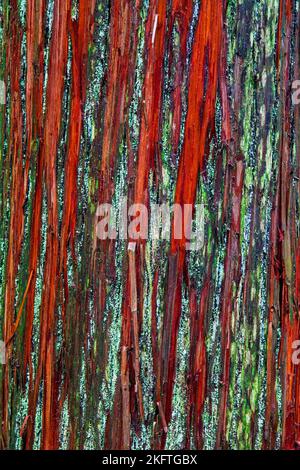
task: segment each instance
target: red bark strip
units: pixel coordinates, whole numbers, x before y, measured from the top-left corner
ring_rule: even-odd
[[[139,327],[137,313],[138,308],[137,301],[137,286],[136,259],[135,252],[136,244],[130,243],[128,248],[129,254],[129,267],[130,289],[130,299],[132,322],[133,339],[134,351],[134,360],[135,382],[135,392],[137,395],[137,399],[141,420],[144,421],[143,399],[141,382],[140,381],[140,359],[139,336]]]
[[[146,42],[145,49],[147,52],[142,108],[137,170],[134,201],[138,204],[148,202],[148,181],[150,169],[155,169],[155,158],[160,136],[160,115],[162,88],[164,47],[165,43],[166,15],[167,1],[163,0],[159,1],[151,0],[149,8],[149,12],[146,27]]]
[[[280,12],[278,28],[277,63],[277,70],[280,83],[281,121],[282,125],[280,134],[279,149],[280,160],[279,165],[278,180],[272,214],[271,241],[270,256],[271,262],[269,280],[269,317],[267,355],[267,403],[265,417],[264,448],[269,449],[274,448],[277,434],[278,410],[276,395],[276,352],[277,328],[280,322],[282,330],[282,334],[278,361],[281,366],[282,389],[283,397],[283,425],[282,446],[287,449],[295,448],[295,435],[293,415],[293,383],[294,367],[291,360],[292,354],[292,343],[298,331],[298,322],[297,317],[292,310],[290,289],[292,260],[291,247],[290,202],[290,182],[291,178],[290,159],[290,132],[291,128],[290,113],[290,95],[288,85],[290,78],[290,49],[292,18],[292,0],[287,0],[286,2],[280,1]]]
[[[283,400],[283,415],[282,448],[291,450],[296,448],[297,438],[296,434],[299,429],[299,422],[295,422],[295,385],[297,384],[296,369],[292,359],[293,355],[293,342],[299,339],[299,313],[294,301],[293,276],[293,266],[296,266],[297,274],[297,252],[296,229],[294,223],[296,216],[293,200],[294,194],[292,182],[293,175],[291,169],[290,157],[291,141],[290,137],[292,128],[291,121],[291,96],[289,83],[291,79],[290,68],[290,62],[293,14],[293,2],[290,0],[285,2],[284,9],[285,33],[282,38],[282,42],[279,46],[282,55],[281,68],[281,83],[282,123],[280,142],[280,172],[279,176],[280,206],[279,244],[282,258],[281,301],[281,323],[282,333],[279,358],[281,369]]]
[[[86,99],[88,63],[88,49],[93,37],[94,25],[95,0],[79,0],[78,19],[71,22],[72,57],[72,77],[70,115],[70,119],[68,135],[68,144],[65,167],[65,187],[63,217],[60,238],[59,276],[62,276],[64,297],[62,305],[64,343],[56,373],[56,382],[61,382],[63,377],[63,385],[57,415],[58,422],[67,394],[71,425],[70,442],[70,448],[74,448],[79,429],[79,422],[76,416],[76,393],[72,390],[78,386],[79,382],[70,380],[72,373],[72,366],[76,360],[76,366],[78,366],[80,351],[78,338],[80,334],[79,305],[77,301],[74,313],[72,308],[71,318],[66,318],[69,301],[69,289],[67,275],[67,268],[68,246],[70,248],[76,271],[77,265],[75,250],[75,232],[77,221],[77,205],[78,201],[77,174],[79,159],[81,138],[83,125],[84,107]],[[67,363],[66,373],[62,374],[61,365],[65,357]],[[75,345],[67,356],[65,350],[70,344]]]
[[[29,271],[33,272],[33,276],[28,293],[26,308],[26,321],[24,333],[24,353],[23,376],[23,383],[26,379],[27,368],[29,365],[30,379],[30,388],[32,377],[32,365],[31,356],[35,290],[37,275],[37,265],[40,248],[41,234],[41,213],[42,199],[43,163],[40,142],[42,138],[43,110],[44,53],[43,51],[44,33],[45,4],[44,0],[37,2],[31,0],[28,2],[27,23],[27,66],[26,89],[26,113],[28,117],[27,122],[27,154],[33,158],[37,152],[35,191],[33,199],[33,206],[31,220],[30,249],[29,262]]]
[[[128,121],[128,108],[133,91],[134,77],[136,62],[140,5],[140,0],[112,1],[111,14],[109,62],[107,77],[106,103],[103,128],[98,203],[111,203],[114,193],[114,175],[119,152],[119,146],[126,121]],[[130,408],[130,391],[129,376],[130,368],[127,362],[131,343],[130,329],[131,321],[131,311],[129,303],[122,308],[124,336],[121,342],[121,373],[119,387],[116,392],[114,403],[113,418],[109,417],[106,427],[106,439],[110,448],[129,448],[130,442],[130,427],[131,423]],[[96,318],[100,330],[106,301],[107,291],[107,271],[112,279],[115,268],[115,257],[114,242],[109,240],[99,242],[95,230],[93,244],[92,277],[96,286],[95,292]],[[136,372],[136,384],[139,396],[141,397],[141,386],[139,376],[139,354],[136,350],[135,368]],[[115,427],[112,421],[118,413],[122,414],[122,425],[114,433]],[[134,342],[137,342],[137,312],[134,308],[135,326]],[[100,250],[101,263],[97,262],[96,255],[97,249]],[[141,417],[143,415],[142,399],[139,401]],[[95,228],[98,221],[96,216],[95,221]],[[103,361],[101,369],[106,367]]]
[[[67,247],[70,243],[73,257],[75,261],[75,232],[77,216],[77,172],[80,149],[80,142],[83,120],[83,113],[86,96],[87,81],[88,49],[93,33],[94,12],[95,6],[95,0],[81,0],[79,3],[79,19],[71,22],[72,54],[72,94],[70,115],[69,138],[65,169],[65,194],[60,247],[60,272],[64,274],[65,305],[67,305],[68,297],[67,274]]]
[[[67,59],[68,33],[70,18],[70,10],[71,4],[70,0],[59,0],[55,3],[52,36],[50,50],[49,69],[47,91],[47,107],[44,125],[44,132],[42,148],[42,161],[44,161],[44,168],[48,206],[48,221],[47,242],[44,275],[44,286],[41,309],[41,319],[39,361],[33,390],[30,394],[29,401],[29,413],[31,417],[28,428],[27,439],[27,447],[31,449],[34,429],[34,419],[41,380],[44,377],[43,423],[41,448],[47,450],[58,448],[58,428],[56,420],[56,414],[57,398],[54,385],[55,361],[54,341],[55,323],[55,314],[59,248],[58,239],[57,196],[56,173],[56,157],[61,121],[62,101],[64,85],[64,78]]]
[[[294,447],[300,449],[300,368],[298,363],[293,369],[291,389],[294,394],[292,399],[294,406],[293,419]],[[294,297],[295,309],[294,329],[297,342],[300,338],[300,262],[300,237],[294,233],[294,245],[296,261]],[[296,43],[295,52],[296,56],[295,65],[295,80],[300,76],[300,12],[299,10],[297,19],[296,36]],[[298,178],[295,190],[295,200],[300,199],[300,135],[297,133],[296,140],[296,155],[297,169],[295,177]],[[300,110],[298,105],[295,110],[295,128],[300,130]],[[295,210],[295,204],[294,206],[294,212]],[[293,354],[295,351],[293,348]]]
[[[197,300],[197,293],[195,289],[190,286],[190,301],[191,323],[191,336],[190,357],[188,381],[188,396],[187,401],[188,405],[187,420],[186,448],[189,449],[192,447],[191,438],[191,427],[193,431],[194,446],[198,449],[203,448],[202,427],[202,414],[206,391],[206,382],[207,378],[206,369],[207,367],[204,324],[207,311],[209,294],[209,288],[210,282],[209,277],[211,270],[211,264],[209,261],[208,273],[202,289],[199,307]]]
[[[11,336],[9,337],[7,341],[6,345],[7,347],[13,338],[18,328],[23,310],[26,300],[28,292],[29,289],[31,284],[33,273],[32,271],[29,277],[25,291],[20,308],[19,307],[18,313],[11,332]]]
[[[163,72],[163,62],[165,39],[167,1],[163,0],[159,2],[152,0],[150,3],[148,16],[146,26],[146,46],[147,55],[146,59],[142,109],[136,180],[133,199],[135,203],[139,203],[148,204],[148,182],[150,170],[155,168],[155,158],[160,136],[160,115],[162,88]],[[123,435],[127,436],[123,441],[124,449],[128,449],[130,444],[128,437],[132,421],[135,422],[134,416],[130,416],[124,408],[124,401],[127,402],[127,376],[125,372],[130,368],[131,362],[129,356],[122,355],[123,361],[121,364],[121,380],[123,403],[122,414],[123,412]],[[122,311],[122,327],[121,348],[127,350],[131,348],[131,330],[130,313],[128,307],[128,299],[125,299]],[[137,286],[141,286],[138,290],[140,310],[142,312],[142,287],[141,273],[143,272],[144,258],[145,257],[141,246],[136,258],[136,263],[140,266],[140,270],[137,274]],[[138,338],[135,338],[134,354],[137,355],[138,345]],[[142,404],[140,404],[140,418],[143,419]],[[130,274],[128,272],[128,278],[127,285],[130,284],[129,278]],[[140,317],[138,320],[140,325],[141,320]]]
[[[182,114],[183,87],[184,75],[186,71],[187,43],[189,28],[193,10],[193,4],[192,0],[173,0],[170,21],[169,31],[172,32],[173,28],[177,29],[180,36],[180,52],[177,59],[174,55],[170,44],[170,55],[171,67],[175,67],[174,89],[172,95],[172,122],[171,131],[172,153],[175,156],[179,145]]]
[[[216,97],[221,47],[223,7],[223,2],[205,0],[201,2],[198,24],[196,29],[191,60],[188,99],[188,109],[185,128],[185,134],[182,153],[179,165],[175,198],[175,203],[182,204],[194,204],[199,173],[203,169],[209,146],[210,139],[214,130],[215,103]],[[182,275],[185,256],[185,246],[186,240],[184,236],[179,240],[175,240],[173,232],[169,262],[169,275],[167,291],[166,308],[162,335],[161,358],[162,367],[161,378],[163,394],[162,402],[167,424],[171,421],[172,398],[175,374],[176,352],[177,338],[181,308]],[[164,448],[166,438],[163,434],[160,447]]]
[[[11,88],[11,103],[10,118],[11,122],[8,146],[8,159],[12,169],[10,195],[10,220],[8,238],[8,250],[6,268],[6,281],[4,315],[4,340],[7,345],[12,337],[14,327],[15,317],[15,310],[14,306],[16,290],[16,279],[18,272],[18,266],[20,261],[23,237],[24,233],[24,205],[27,187],[28,171],[28,160],[26,160],[24,169],[23,165],[22,130],[23,126],[20,83],[21,69],[21,48],[22,32],[18,17],[17,4],[17,0],[12,0],[11,4],[9,36],[7,56],[7,65],[9,72]],[[7,349],[7,363],[4,367],[3,375],[2,428],[2,435],[6,445],[9,445],[9,434],[10,430],[9,415],[9,395],[10,369],[9,359],[11,352],[11,344]]]

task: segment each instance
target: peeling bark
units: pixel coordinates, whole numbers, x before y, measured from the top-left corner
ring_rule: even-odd
[[[112,0],[3,0],[0,9],[0,79],[6,86],[6,102],[0,105],[0,331],[6,347],[6,364],[0,367],[1,448],[10,449],[285,449],[292,450],[300,448],[300,376],[296,345],[300,338],[300,286],[299,195],[300,109],[293,95],[299,75],[299,43],[300,9],[297,0]],[[151,220],[153,204],[192,205],[194,217],[197,203],[204,210],[203,243],[196,252],[188,250],[186,233],[178,240],[174,212],[170,224],[170,239],[156,240],[128,237],[99,239],[100,204],[117,205],[123,197],[130,204],[145,204]]]

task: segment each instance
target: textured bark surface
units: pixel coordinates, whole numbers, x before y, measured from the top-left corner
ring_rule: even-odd
[[[0,339],[6,344],[6,363],[0,366],[0,449],[300,449],[300,352],[300,260],[300,102],[295,84],[300,78],[300,6],[298,0],[0,0],[0,79],[6,86],[6,100],[0,107]],[[143,204],[150,210],[151,204],[201,205],[204,213],[204,242],[197,251],[188,251],[186,234],[179,239],[172,221],[170,240],[98,239],[99,204],[117,205],[125,197],[129,204]]]

